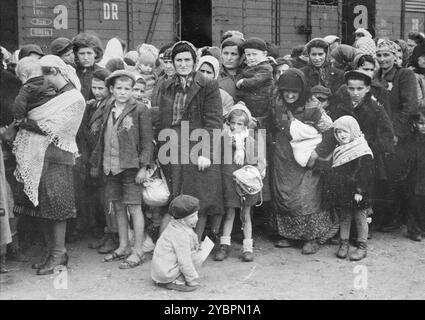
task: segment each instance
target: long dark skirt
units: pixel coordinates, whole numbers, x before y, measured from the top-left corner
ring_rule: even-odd
[[[323,184],[321,174],[317,172],[299,166],[293,157],[292,151],[287,137],[282,134],[277,138],[273,161],[272,178],[273,202],[276,209],[272,218],[279,235],[289,239],[298,240],[307,240],[320,239],[324,242],[324,238],[330,236],[333,224],[329,211],[322,206],[322,192]]]

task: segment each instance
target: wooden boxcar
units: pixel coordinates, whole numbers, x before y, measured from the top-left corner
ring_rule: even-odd
[[[228,30],[240,30],[247,36],[259,36],[267,41],[278,45],[282,54],[288,53],[293,46],[304,43],[312,38],[331,34],[338,35],[347,43],[353,43],[353,31],[360,26],[368,29],[372,34],[380,37],[405,38],[410,30],[425,31],[425,0],[418,1],[394,0],[213,0],[114,0],[110,1],[88,0],[1,0],[0,43],[11,51],[27,43],[38,43],[48,52],[49,43],[55,38],[61,36],[71,38],[81,31],[88,30],[95,31],[104,43],[112,37],[117,36],[126,41],[130,50],[141,43],[146,42],[159,46],[180,39],[192,41],[196,46],[211,45],[219,45],[222,34]]]

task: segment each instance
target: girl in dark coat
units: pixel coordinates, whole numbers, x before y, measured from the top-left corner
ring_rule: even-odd
[[[332,193],[334,197],[334,207],[339,211],[340,221],[340,236],[341,240],[339,249],[337,255],[338,258],[346,258],[349,250],[349,239],[351,222],[354,217],[356,225],[358,245],[358,249],[350,255],[350,260],[360,260],[366,257],[366,244],[368,232],[367,215],[371,205],[369,199],[373,193],[373,180],[374,167],[372,151],[363,135],[357,122],[352,116],[344,116],[334,121],[334,133],[339,145],[335,150],[333,154],[332,177]]]
[[[253,121],[251,113],[243,102],[239,102],[231,108],[227,116],[227,122],[224,127],[224,147],[222,167],[222,171],[224,202],[226,213],[223,229],[223,234],[220,240],[220,246],[215,257],[215,261],[222,261],[227,257],[230,249],[231,241],[231,236],[236,208],[241,209],[241,219],[243,222],[243,231],[244,235],[242,261],[253,261],[252,216],[252,207],[260,201],[260,193],[253,195],[245,195],[243,202],[237,191],[235,182],[233,177],[233,173],[245,165],[252,165],[256,167],[260,173],[265,173],[266,166],[265,149],[262,150],[262,155],[258,149],[258,158],[255,157],[255,141],[253,136],[251,136],[248,128],[252,126]],[[226,157],[226,151],[230,149],[230,144],[232,149],[231,158]],[[249,145],[254,146],[254,149],[249,147]]]
[[[165,143],[167,136],[159,135],[158,139],[160,146],[158,157],[160,162],[164,165],[164,173],[167,177],[172,199],[183,192],[198,198],[200,202],[199,219],[196,229],[198,237],[202,237],[208,215],[224,215],[221,173],[220,164],[213,162],[213,130],[217,128],[221,132],[223,124],[222,106],[219,88],[217,81],[208,79],[199,72],[195,72],[196,51],[191,43],[184,41],[180,41],[173,46],[172,53],[172,59],[177,73],[162,84],[159,94],[159,123],[157,128],[161,130],[168,129],[172,141]],[[199,157],[197,153],[190,155],[192,147],[200,143],[196,141],[188,141],[190,134],[196,129],[202,129],[207,131],[209,135],[202,140],[202,152]],[[178,156],[169,163],[166,153],[170,146],[177,149]],[[208,144],[204,143],[206,138],[210,139]],[[166,215],[165,224],[170,217]],[[193,160],[189,157],[197,156]]]

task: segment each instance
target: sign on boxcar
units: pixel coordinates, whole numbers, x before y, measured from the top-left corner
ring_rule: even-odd
[[[343,2],[342,23],[342,39],[344,43],[351,45],[353,44],[355,39],[354,35],[354,31],[359,28],[363,28],[367,30],[374,36],[375,34],[375,20],[376,4],[376,0],[346,0]]]

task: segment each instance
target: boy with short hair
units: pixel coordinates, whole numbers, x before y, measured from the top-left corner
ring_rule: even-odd
[[[266,122],[271,110],[271,95],[273,83],[273,69],[267,58],[267,50],[266,43],[261,38],[251,38],[244,42],[243,47],[242,45],[246,58],[246,66],[238,77],[236,83],[238,99],[244,101],[251,113],[259,122],[259,127],[262,128],[266,127]]]
[[[116,70],[106,80],[106,84],[109,88],[113,96],[105,111],[99,141],[91,157],[90,161],[93,167],[102,170],[106,176],[105,197],[107,202],[114,205],[114,210],[117,218],[119,238],[119,247],[110,254],[104,257],[104,262],[115,261],[125,259],[120,265],[121,269],[133,268],[141,264],[143,256],[142,244],[144,236],[144,219],[141,205],[142,183],[146,176],[146,170],[152,161],[153,136],[150,111],[146,106],[132,99],[132,89],[136,80],[133,73],[123,70]],[[127,212],[131,215],[135,237],[133,250],[130,250],[128,231],[129,222]]]
[[[98,69],[93,73],[92,84],[92,93],[96,99],[88,101],[83,119],[83,128],[85,139],[87,143],[88,158],[94,150],[100,136],[100,130],[105,109],[112,98],[109,89],[106,85],[106,79],[111,73],[106,69]],[[105,215],[106,224],[103,237],[89,244],[89,248],[97,249],[98,253],[104,254],[109,253],[118,247],[118,236],[117,225],[115,216],[108,212],[104,199],[103,192],[103,184],[97,173],[97,168],[93,168],[87,183],[89,189],[89,205],[90,219],[95,220],[97,209],[100,209]]]

